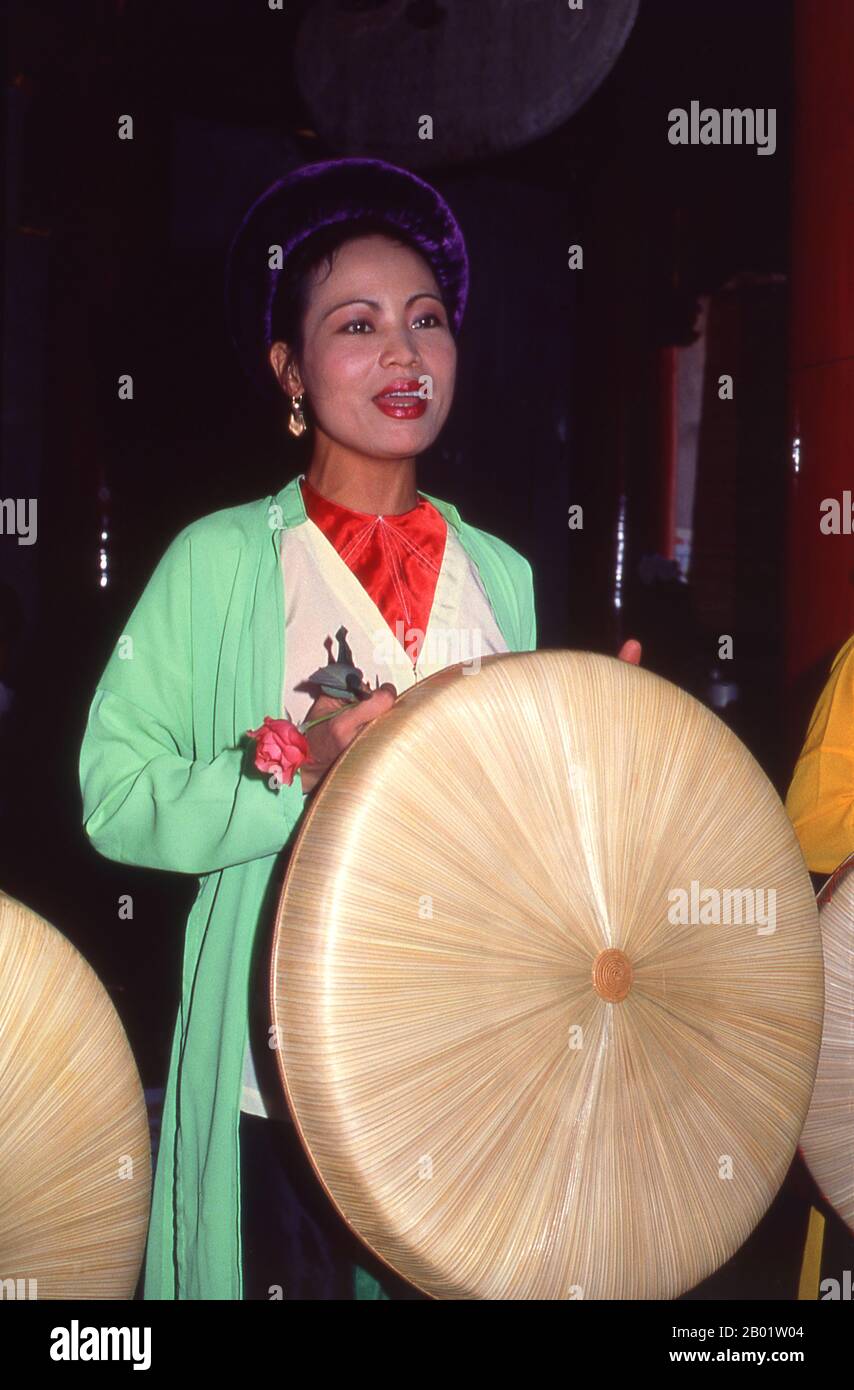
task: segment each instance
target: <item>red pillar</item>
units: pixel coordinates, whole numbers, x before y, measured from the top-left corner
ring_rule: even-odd
[[[820,529],[822,500],[835,498],[842,507],[844,491],[854,492],[854,79],[854,5],[833,0],[795,0],[794,49],[795,81],[795,117],[793,133],[790,438],[791,442],[787,584],[787,675],[795,741],[804,734],[804,711],[817,693],[831,657],[854,631],[854,534],[824,535]]]

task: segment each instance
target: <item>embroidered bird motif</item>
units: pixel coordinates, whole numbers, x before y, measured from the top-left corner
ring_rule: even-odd
[[[355,667],[351,650],[346,640],[347,629],[341,625],[335,635],[338,645],[337,659],[333,659],[332,650],[332,637],[327,637],[324,642],[328,655],[328,660],[326,666],[319,668],[307,678],[306,684],[319,686],[323,693],[334,698],[351,701],[370,698],[371,690],[366,689],[362,670]]]

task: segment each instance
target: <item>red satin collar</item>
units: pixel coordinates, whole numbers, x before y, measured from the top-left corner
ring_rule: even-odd
[[[432,504],[422,496],[415,507],[400,515],[382,516],[358,512],[324,497],[303,477],[300,484],[307,515],[323,532],[375,603],[393,632],[416,660],[424,639],[446,544],[447,522]],[[346,627],[346,615],[342,615],[342,622]]]

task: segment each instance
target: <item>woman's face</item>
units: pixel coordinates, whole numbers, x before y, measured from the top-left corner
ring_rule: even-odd
[[[336,253],[330,274],[324,264],[316,273],[304,320],[304,352],[297,369],[319,429],[342,447],[366,456],[387,459],[413,457],[427,448],[439,434],[452,404],[456,369],[456,346],[435,277],[428,263],[418,253],[377,233],[346,242]],[[391,386],[417,392],[426,376],[431,395],[377,403],[377,398]]]

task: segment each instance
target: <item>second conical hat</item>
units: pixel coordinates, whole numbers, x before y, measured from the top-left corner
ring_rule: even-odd
[[[135,1062],[122,1025],[102,983],[72,943],[39,915],[0,891],[0,1277],[6,1298],[67,1299],[132,1299],[138,1281],[146,1239],[151,1183],[150,1143],[144,1097]]]
[[[282,1078],[299,1133],[320,1179],[345,1220],[388,1265],[433,1297],[478,1299],[671,1298],[700,1282],[736,1252],[771,1203],[794,1155],[817,1068],[823,1004],[821,944],[811,882],[782,802],[749,752],[719,719],[680,689],[642,669],[590,653],[543,651],[487,657],[477,671],[457,665],[416,684],[354,741],[313,799],[291,856],[276,923],[271,991]]]

